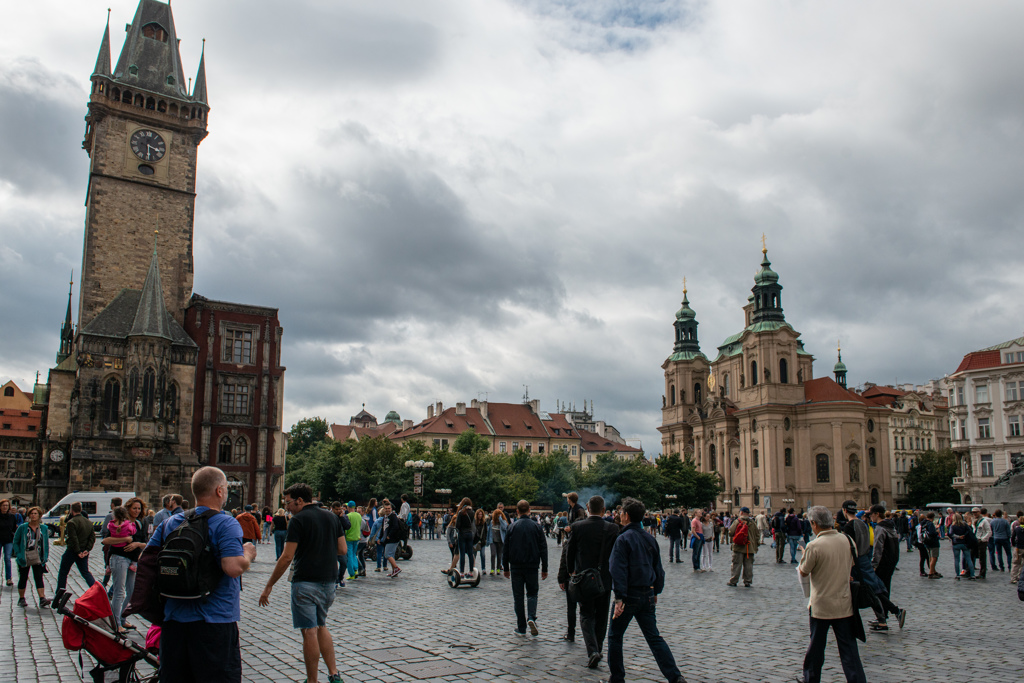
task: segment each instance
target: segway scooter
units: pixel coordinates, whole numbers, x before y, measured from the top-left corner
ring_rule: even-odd
[[[482,577],[482,573],[478,568],[474,568],[471,572],[465,575],[454,569],[448,573],[447,578],[448,585],[452,588],[467,587],[473,588],[479,585]]]

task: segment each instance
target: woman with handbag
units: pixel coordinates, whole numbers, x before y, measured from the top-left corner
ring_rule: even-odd
[[[15,532],[13,543],[13,551],[19,574],[18,587],[19,597],[18,606],[27,607],[25,593],[30,571],[33,577],[39,600],[39,608],[49,607],[51,601],[45,597],[45,586],[43,581],[48,555],[48,533],[41,528],[42,509],[34,506],[27,509],[27,520]]]

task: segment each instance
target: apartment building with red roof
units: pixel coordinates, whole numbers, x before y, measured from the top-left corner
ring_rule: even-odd
[[[11,380],[0,388],[0,498],[10,499],[14,506],[28,505],[34,501],[34,481],[40,456],[40,438],[42,411],[33,409],[33,395],[23,391]]]
[[[952,448],[957,458],[957,473],[952,484],[960,493],[963,504],[978,501],[981,490],[996,483],[999,477],[1013,466],[1014,459],[1024,458],[1024,349],[1024,336],[966,354],[955,371],[944,380],[949,393],[949,430]]]
[[[389,411],[383,423],[378,424],[377,418],[366,410],[364,404],[362,410],[356,415],[351,417],[348,425],[334,424],[329,425],[329,437],[336,441],[345,441],[351,439],[357,441],[366,438],[373,438],[390,435],[402,426],[402,421],[396,410]]]

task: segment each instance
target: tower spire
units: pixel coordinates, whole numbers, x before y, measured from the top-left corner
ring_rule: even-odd
[[[72,320],[72,302],[73,280],[73,271],[72,269],[69,285],[69,291],[68,302],[65,319],[61,329],[59,350],[55,361],[59,364],[71,355],[74,339],[74,331]]]
[[[681,308],[677,311],[674,325],[675,331],[674,353],[671,358],[675,360],[687,360],[701,354],[698,340],[696,314],[689,304],[686,278],[683,277],[683,297]]]
[[[192,92],[192,99],[197,102],[204,104],[208,104],[207,88],[205,66],[205,39],[204,37],[200,61],[194,85]]]
[[[751,313],[751,323],[772,322],[785,322],[781,301],[781,293],[782,287],[779,283],[779,275],[771,269],[771,263],[767,256],[766,237],[763,232],[762,237],[762,252],[763,256],[760,269],[755,275],[755,284],[751,291],[754,307]]]
[[[110,15],[111,11],[108,7],[108,14],[103,36],[94,69],[93,75],[106,76],[111,76],[111,67],[110,44],[109,27]]]
[[[128,27],[124,44],[112,76],[115,81],[156,94],[182,99],[187,97],[186,81],[182,68],[177,37],[170,5],[156,0],[140,0],[133,21]]]
[[[129,334],[151,336],[172,339],[162,289],[159,268],[157,246],[158,230],[154,230],[154,246],[151,262],[142,291],[137,311]]]

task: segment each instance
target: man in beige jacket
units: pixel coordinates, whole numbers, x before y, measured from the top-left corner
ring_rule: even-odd
[[[806,683],[819,683],[829,628],[834,632],[844,673],[848,683],[866,683],[865,673],[861,663],[854,633],[854,615],[850,585],[851,570],[854,563],[852,543],[846,535],[838,533],[833,527],[833,516],[824,506],[814,506],[807,513],[815,539],[807,544],[798,568],[800,576],[810,576],[810,595],[808,606],[810,621],[810,641],[805,657],[802,676],[796,680]]]

